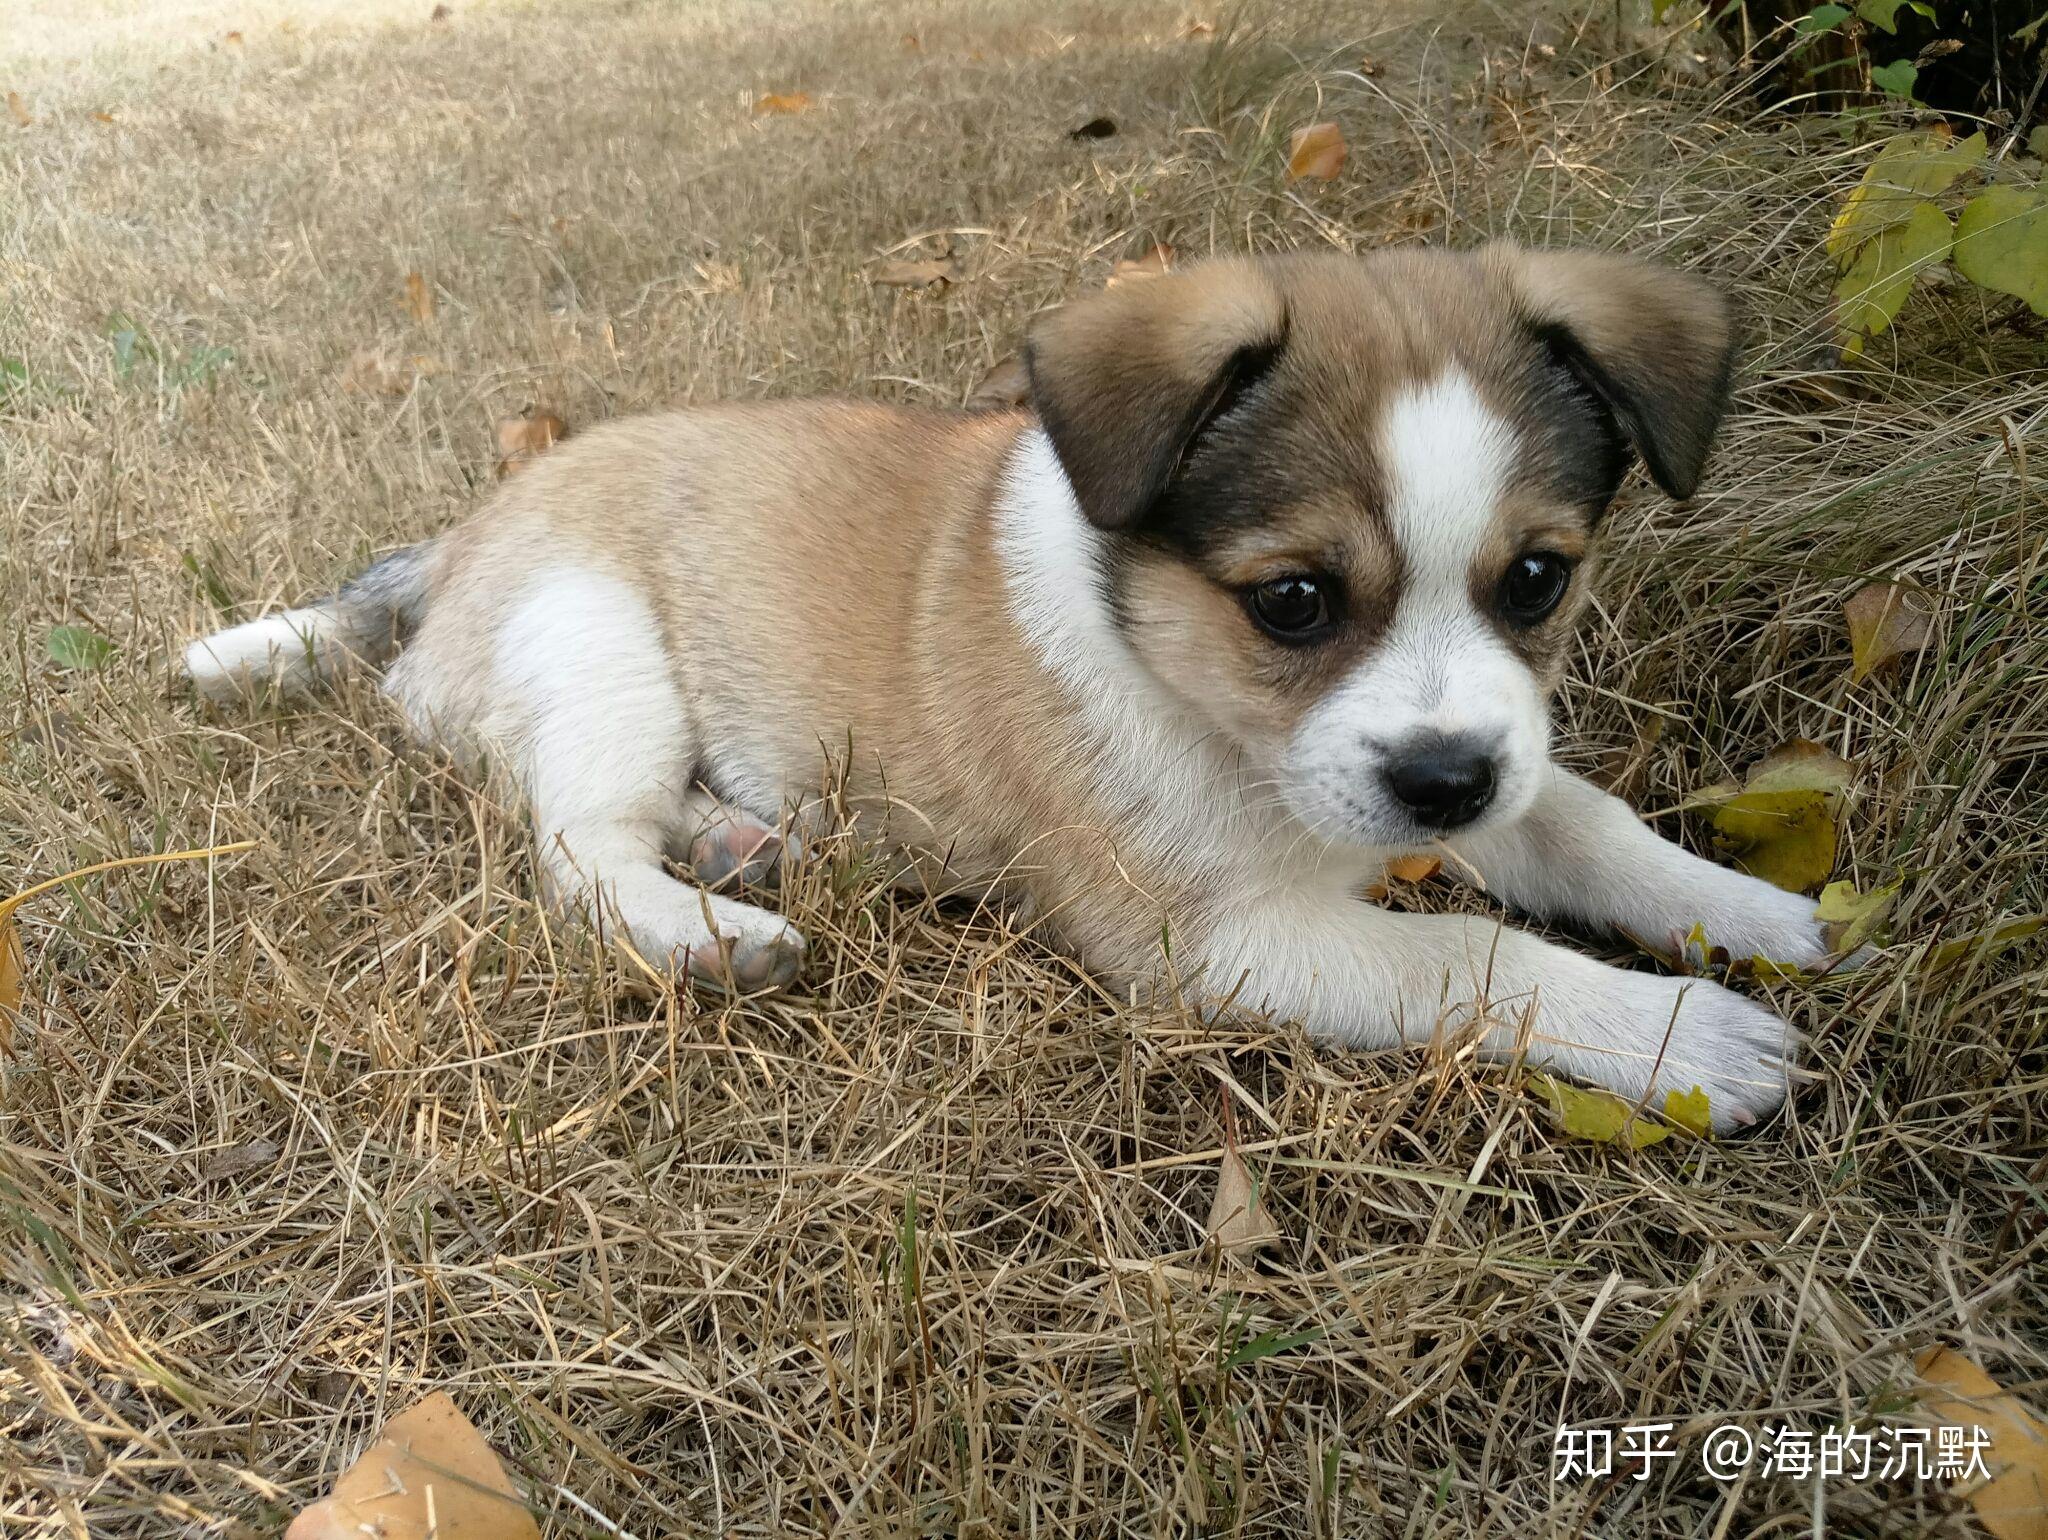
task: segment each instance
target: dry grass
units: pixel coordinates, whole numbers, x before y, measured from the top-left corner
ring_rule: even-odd
[[[24,912],[29,1001],[0,1069],[0,1525],[25,1535],[263,1534],[327,1483],[389,1411],[445,1386],[513,1460],[554,1534],[1969,1535],[1950,1498],[1897,1483],[1710,1482],[1691,1458],[1707,1425],[1898,1420],[1910,1350],[1939,1338],[2037,1392],[2047,1372],[2048,1025],[2039,946],[1938,973],[1925,946],[2042,907],[2048,684],[2040,338],[1965,292],[1921,295],[1880,372],[1834,373],[1821,320],[1825,208],[1863,158],[1818,125],[1769,124],[1621,49],[1608,26],[1473,10],[1449,24],[1284,7],[1237,39],[1181,42],[1174,5],[535,4],[513,7],[168,6],[156,27],[109,7],[33,0],[0,71],[38,121],[0,120],[0,353],[26,359],[33,383],[0,405],[0,608],[20,677],[0,678],[0,891],[110,855],[255,838],[251,855],[86,880]],[[672,400],[827,390],[957,402],[1032,314],[1156,239],[1183,251],[1499,234],[1657,248],[1720,272],[1752,306],[1753,374],[1709,494],[1676,512],[1639,493],[1617,518],[1622,550],[1566,706],[1581,754],[1653,811],[1799,731],[1865,767],[1843,869],[1867,882],[1909,873],[1892,949],[1847,987],[1777,994],[1813,1035],[1817,1078],[1784,1121],[1744,1141],[1631,1155],[1562,1140],[1514,1075],[1411,1054],[1330,1058],[1289,1030],[1224,1030],[1106,999],[985,915],[920,908],[879,893],[844,852],[792,894],[817,962],[802,993],[740,1008],[656,989],[537,913],[520,820],[404,742],[372,693],[244,715],[200,712],[173,678],[174,643],[215,618],[328,587],[370,553],[447,524],[489,475],[491,420],[540,400],[579,423]],[[1839,600],[1866,572],[1907,573],[1948,596],[1941,643],[1897,677],[1850,686]],[[1286,1238],[1258,1268],[1219,1265],[1201,1243],[1227,1088]],[[1688,1452],[1644,1482],[1551,1483],[1556,1423],[1676,1420]],[[1345,123],[1355,155],[1337,187],[1290,193],[1276,173],[1286,131],[1316,114]],[[919,234],[961,253],[968,277],[946,292],[877,291],[871,264]],[[97,676],[50,668],[43,638],[64,622],[92,624],[121,649]],[[401,395],[345,392],[341,377],[359,349],[425,363]],[[751,93],[800,88],[818,104],[801,118],[752,118]],[[1317,1331],[1314,1341],[1249,1363],[1232,1349],[1265,1331]],[[145,334],[123,376],[107,332],[117,311]],[[401,308],[414,269],[439,298],[426,323]],[[1064,131],[1101,112],[1124,132],[1086,147]]]

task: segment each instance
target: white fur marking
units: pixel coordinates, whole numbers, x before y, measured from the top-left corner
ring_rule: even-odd
[[[188,644],[184,654],[184,670],[203,694],[217,700],[231,698],[246,689],[272,681],[285,691],[303,690],[332,675],[339,660],[345,626],[332,608],[317,606],[281,612],[217,632]]]

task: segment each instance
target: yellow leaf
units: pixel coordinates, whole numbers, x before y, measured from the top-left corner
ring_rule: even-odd
[[[379,1439],[337,1481],[331,1496],[300,1513],[286,1532],[285,1540],[446,1540],[539,1540],[540,1531],[494,1452],[446,1394],[436,1392],[387,1423]]]
[[[1745,870],[1790,891],[1805,891],[1824,881],[1833,869],[1843,797],[1853,773],[1848,763],[1809,740],[1792,740],[1752,767],[1740,791],[1721,784],[1697,794],[1689,806],[1707,808],[1718,846]]]
[[[1933,597],[1916,585],[1887,582],[1866,583],[1843,604],[1852,647],[1852,680],[1861,681],[1876,669],[1924,648],[1933,635]]]
[[[1839,278],[1834,291],[1838,327],[1846,344],[1882,334],[1898,315],[1919,273],[1949,256],[1954,231],[1948,216],[1931,202],[1917,201],[1903,220],[1887,226],[1862,246]]]
[[[1643,1149],[1670,1137],[1671,1129],[1663,1124],[1635,1115],[1634,1105],[1608,1092],[1572,1086],[1545,1075],[1536,1075],[1530,1081],[1548,1098],[1565,1134],[1598,1143],[1614,1143],[1625,1134],[1630,1148]]]
[[[1348,149],[1340,128],[1335,122],[1325,122],[1297,129],[1290,140],[1287,174],[1289,181],[1305,179],[1327,181],[1335,179],[1342,171],[1348,155]]]
[[[1906,222],[1926,200],[1946,190],[1957,178],[1983,162],[1987,141],[1981,131],[1959,141],[1944,124],[1933,129],[1903,134],[1888,141],[1871,163],[1832,225],[1825,247],[1840,265],[1846,266],[1861,247],[1885,231]]]
[[[1988,955],[2004,949],[2041,931],[2048,922],[2048,915],[2036,915],[2004,923],[1989,931],[1944,942],[1934,948],[1928,955],[1926,966],[1935,969],[1947,969],[1979,955]]]
[[[1835,929],[1831,937],[1831,949],[1840,952],[1852,952],[1870,938],[1893,904],[1902,888],[1899,880],[1860,894],[1850,881],[1831,882],[1822,890],[1818,905],[1818,918]]]
[[[1224,1249],[1258,1249],[1280,1238],[1280,1231],[1263,1204],[1249,1170],[1235,1148],[1226,1143],[1218,1173],[1217,1187],[1204,1228]]]
[[[2017,1398],[1997,1384],[1977,1363],[1939,1344],[1920,1355],[1915,1366],[1929,1389],[1919,1403],[1943,1424],[1982,1429],[1989,1445],[1981,1457],[1988,1477],[1968,1477],[1958,1482],[1984,1528],[1997,1540],[2048,1540],[2048,1428]]]
[[[25,127],[33,125],[34,119],[24,100],[17,91],[10,90],[7,94],[6,100],[9,110],[19,125]]]
[[[432,319],[435,309],[435,296],[422,272],[414,271],[407,274],[405,281],[407,311],[416,321],[425,322]]]
[[[18,926],[11,912],[0,918],[0,1051],[11,1049],[13,1040],[13,1025],[19,1014],[23,996],[22,975],[25,966]]]
[[[807,92],[766,93],[757,98],[752,108],[754,115],[796,115],[807,111],[813,103]]]
[[[1666,1120],[1697,1136],[1706,1137],[1711,1131],[1711,1109],[1709,1097],[1701,1086],[1695,1085],[1688,1091],[1683,1093],[1673,1090],[1666,1093],[1662,1114]]]
[[[2048,316],[2048,198],[2038,189],[2030,191],[2006,184],[1989,187],[1963,207],[1956,228],[1954,259],[1957,271],[1980,286],[2023,299],[2039,315]]]

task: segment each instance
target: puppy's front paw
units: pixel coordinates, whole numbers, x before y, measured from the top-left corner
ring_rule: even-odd
[[[1687,1093],[1696,1085],[1706,1092],[1715,1131],[1726,1132],[1754,1124],[1777,1110],[1785,1101],[1799,1045],[1798,1033],[1771,1009],[1709,979],[1656,979],[1663,1020],[1651,1020],[1642,1045],[1655,1072],[1647,1087],[1649,1106],[1660,1111],[1667,1092]]]
[[[1700,894],[1694,921],[1704,933],[1710,946],[1725,949],[1733,959],[1760,957],[1774,963],[1804,970],[1820,967],[1831,959],[1829,940],[1816,901],[1739,872],[1721,868],[1712,892]],[[1682,954],[1691,934],[1688,924],[1674,937],[1676,951]]]

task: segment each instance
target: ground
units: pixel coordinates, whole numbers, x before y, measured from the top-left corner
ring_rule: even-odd
[[[2038,942],[1943,961],[1931,948],[2042,909],[2048,706],[2040,333],[1974,291],[1930,288],[1856,369],[1838,364],[1826,311],[1828,214],[1871,154],[1823,119],[1759,115],[1700,38],[1616,32],[1616,10],[1273,5],[1237,17],[1154,4],[561,3],[133,3],[12,0],[0,55],[0,348],[25,377],[0,402],[0,724],[0,893],[113,856],[255,841],[246,852],[82,879],[21,909],[25,998],[0,1060],[0,1514],[20,1534],[260,1536],[323,1490],[391,1412],[445,1388],[506,1456],[553,1535],[1973,1535],[1968,1508],[1926,1483],[1704,1474],[1705,1432],[1910,1421],[1913,1352],[1945,1341],[2021,1388],[2048,1378],[2043,1266],[2048,1009]],[[1501,237],[1626,247],[1701,266],[1739,295],[1748,337],[1738,410],[1700,498],[1677,510],[1634,483],[1612,517],[1616,557],[1560,710],[1570,753],[1676,838],[1706,839],[1683,797],[1800,734],[1856,763],[1837,875],[1905,885],[1883,956],[1847,983],[1759,985],[1810,1034],[1809,1079],[1785,1118],[1742,1139],[1626,1150],[1567,1137],[1521,1075],[1459,1051],[1333,1056],[1286,1025],[1223,1027],[1111,996],[989,915],[884,894],[849,853],[804,872],[790,895],[815,963],[796,993],[738,1005],[668,988],[544,916],[519,815],[405,740],[372,690],[245,712],[200,709],[173,664],[195,631],[329,588],[368,558],[458,519],[493,475],[493,422],[536,405],[579,425],[661,403],[822,391],[956,405],[1042,307],[1101,282],[1119,257]],[[1940,598],[1936,643],[1894,671],[1852,680],[1841,602],[1869,574],[1915,579]],[[1203,1238],[1229,1105],[1280,1236],[1260,1257],[1218,1259]],[[1670,1421],[1680,1454],[1634,1479],[1552,1480],[1555,1429]],[[1342,124],[1352,156],[1335,183],[1286,182],[1286,136],[1319,119]],[[960,281],[919,291],[877,286],[878,264],[953,252]],[[113,641],[99,668],[60,668],[47,638],[69,624]],[[758,95],[800,92],[808,111],[757,114]],[[1475,903],[1427,883],[1403,902]]]

